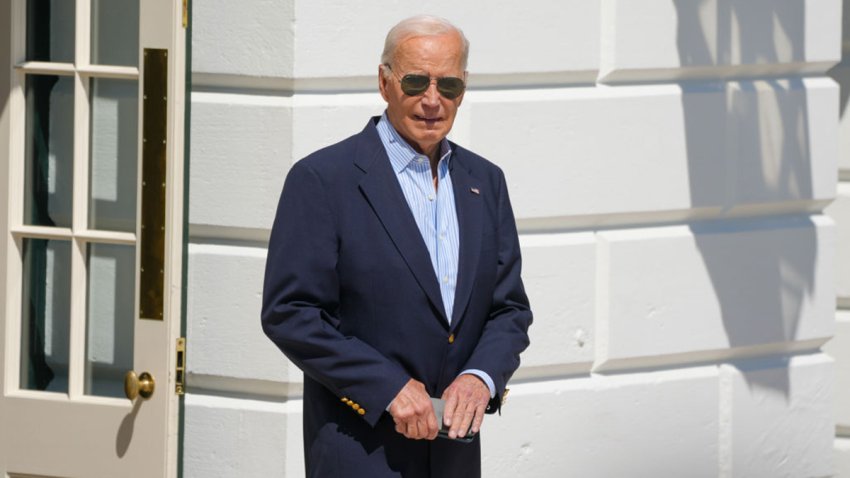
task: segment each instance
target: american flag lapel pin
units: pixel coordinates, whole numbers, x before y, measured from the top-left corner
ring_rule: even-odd
[[[475,194],[478,195],[480,195],[480,190],[477,188],[473,188],[475,187],[471,188],[470,187],[470,191]]]

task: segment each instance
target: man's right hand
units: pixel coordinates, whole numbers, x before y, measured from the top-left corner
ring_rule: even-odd
[[[389,411],[396,425],[395,430],[409,439],[424,439],[433,440],[437,435],[439,429],[435,413],[429,396],[422,383],[411,378],[400,391],[390,404]]]

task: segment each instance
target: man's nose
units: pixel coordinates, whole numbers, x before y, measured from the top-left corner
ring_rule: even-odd
[[[438,106],[440,102],[440,93],[437,91],[436,80],[432,80],[425,92],[424,91],[422,100],[425,106]]]

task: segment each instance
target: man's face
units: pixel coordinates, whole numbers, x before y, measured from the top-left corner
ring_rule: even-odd
[[[464,79],[464,72],[461,65],[462,47],[462,40],[455,32],[442,35],[408,38],[399,44],[391,63],[392,73],[385,77],[379,69],[379,85],[382,96],[387,102],[387,115],[392,125],[407,142],[421,153],[431,156],[437,149],[440,142],[451,130],[457,110],[463,100],[463,95],[451,100],[444,97],[438,92],[434,80],[423,94],[416,96],[408,96],[401,90],[400,79],[407,74],[423,74],[435,79],[443,77],[456,77]]]

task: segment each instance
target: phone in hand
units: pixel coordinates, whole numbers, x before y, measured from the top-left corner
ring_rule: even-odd
[[[470,429],[466,434],[453,439],[449,437],[449,427],[446,426],[443,419],[443,415],[445,407],[445,401],[441,399],[431,397],[431,401],[435,412],[436,417],[440,425],[440,429],[437,437],[465,443],[471,443],[476,435]]]

